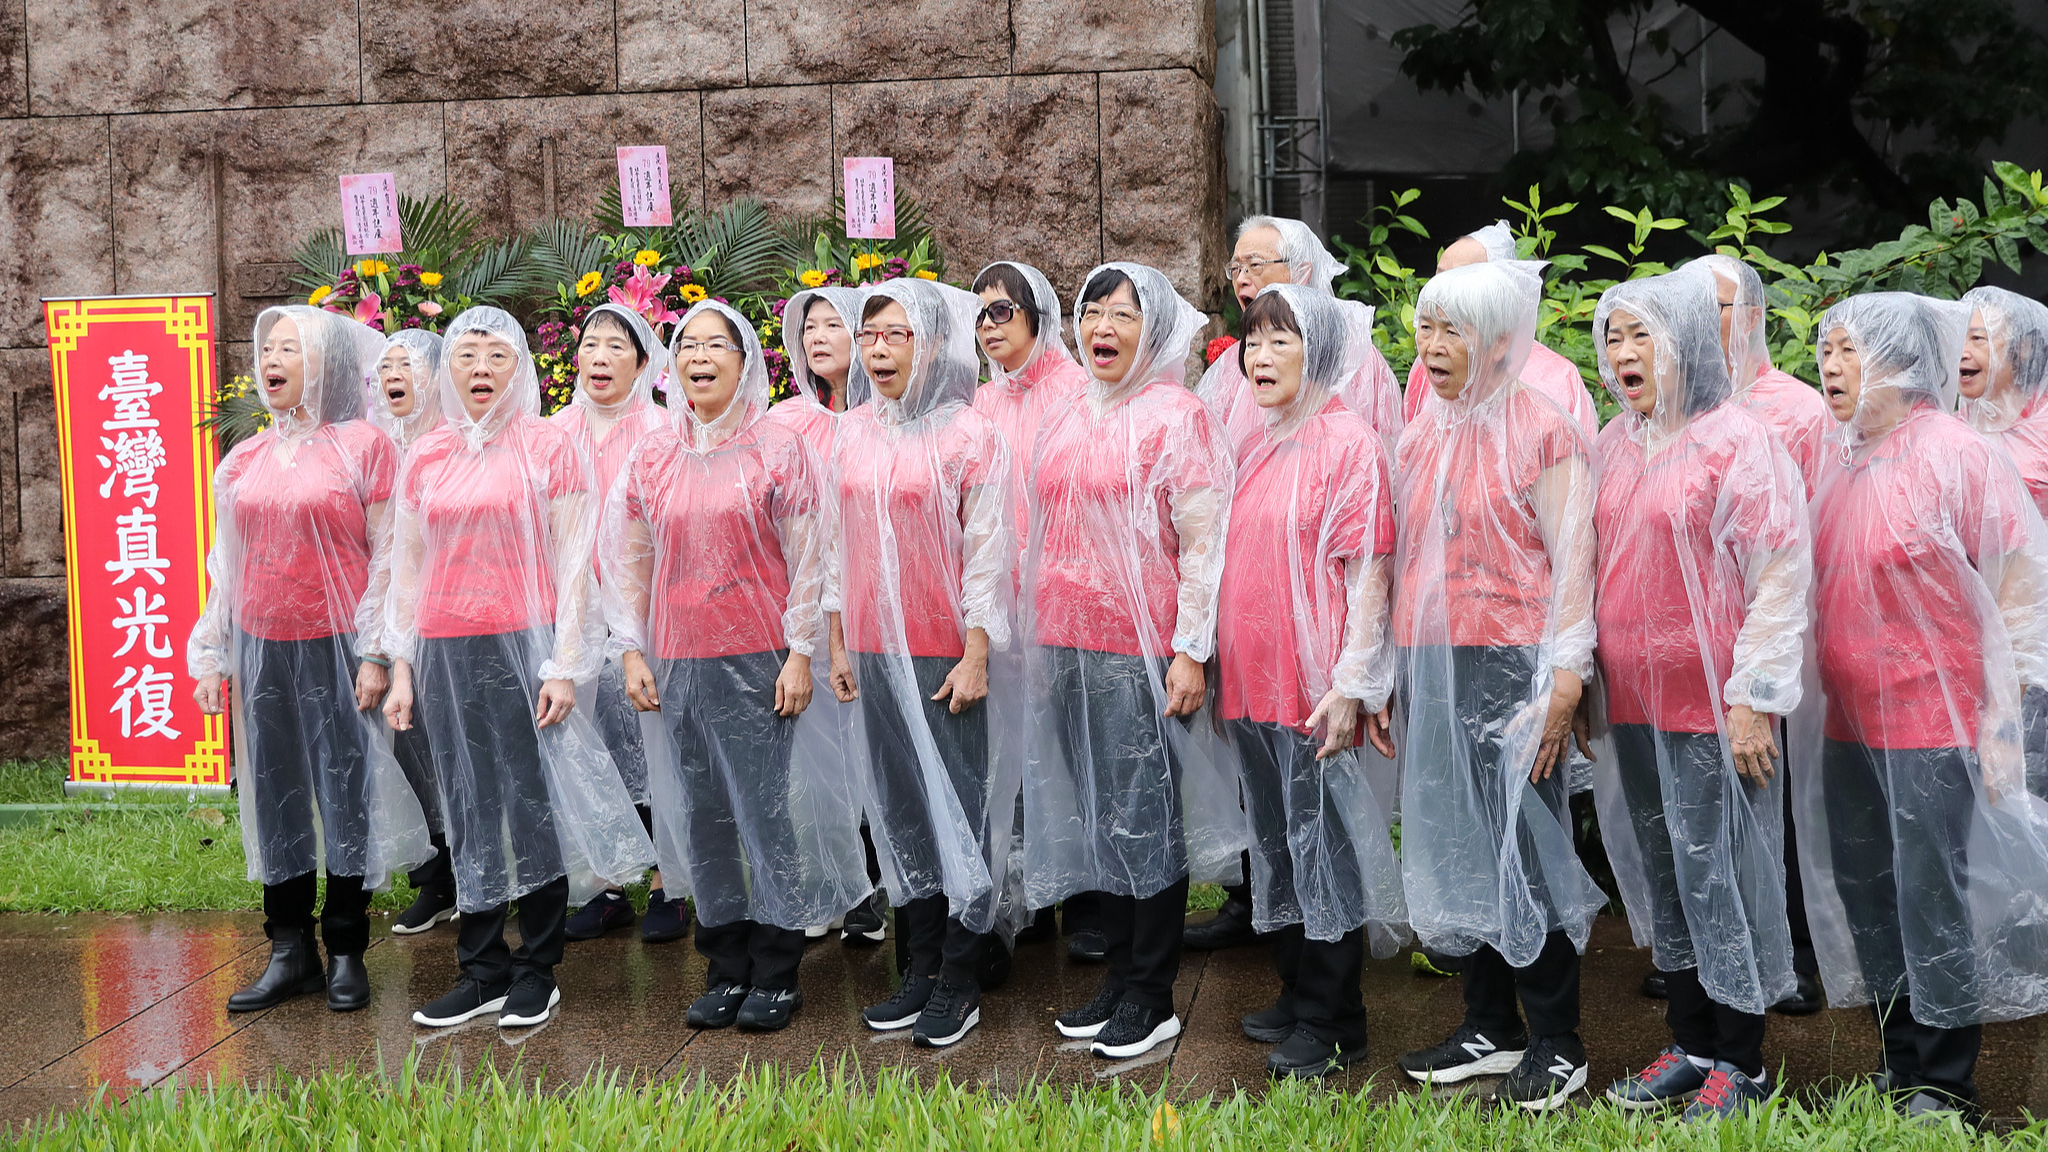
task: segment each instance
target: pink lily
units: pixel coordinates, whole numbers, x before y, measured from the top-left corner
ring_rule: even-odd
[[[379,327],[384,317],[381,307],[381,299],[377,293],[370,293],[363,296],[355,307],[353,315],[360,322],[373,327]]]
[[[629,308],[639,313],[652,325],[668,324],[680,319],[681,314],[670,310],[661,298],[660,292],[672,278],[668,274],[652,275],[646,266],[637,266],[629,279],[621,286],[615,285],[608,290],[609,302]]]

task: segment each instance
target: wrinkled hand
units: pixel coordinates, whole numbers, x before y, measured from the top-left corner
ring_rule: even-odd
[[[1164,715],[1168,717],[1188,716],[1198,711],[1204,700],[1206,689],[1205,671],[1202,663],[1183,653],[1176,653],[1166,674],[1165,685],[1168,700]]]
[[[390,685],[390,672],[383,666],[366,660],[360,664],[355,685],[356,698],[359,711],[368,712],[378,707]]]
[[[931,698],[933,701],[950,700],[949,711],[953,714],[959,714],[985,698],[988,692],[987,661],[985,656],[977,657],[970,652],[957,663]]]
[[[810,656],[791,652],[785,662],[775,685],[775,706],[777,714],[784,717],[797,717],[808,707],[814,691]]]
[[[1590,757],[1588,718],[1582,715],[1579,707],[1583,693],[1583,682],[1576,673],[1556,668],[1553,672],[1553,689],[1549,703],[1542,739],[1530,777],[1531,782],[1539,782],[1548,778],[1554,769],[1566,759],[1571,741],[1575,738],[1581,751]]]
[[[626,694],[638,711],[645,712],[659,711],[660,705],[659,695],[654,675],[641,652],[634,650],[622,653],[621,664]]]
[[[830,684],[837,699],[845,704],[858,700],[858,687],[847,650],[840,644],[834,643],[830,653]]]
[[[383,714],[387,722],[394,731],[410,730],[414,700],[411,669],[408,661],[394,660],[392,682],[385,698]]]
[[[1323,698],[1305,724],[1312,731],[1320,724],[1327,724],[1326,737],[1316,755],[1319,760],[1340,754],[1354,746],[1356,740],[1360,701],[1343,695],[1333,687]]]
[[[1760,788],[1767,786],[1775,773],[1775,761],[1779,754],[1775,739],[1771,714],[1754,712],[1749,706],[1739,704],[1730,708],[1727,717],[1731,753],[1738,773]]]
[[[1397,759],[1397,749],[1391,733],[1391,701],[1388,706],[1367,716],[1366,732],[1368,740],[1381,755],[1390,760]]]
[[[544,681],[539,693],[535,718],[538,727],[543,729],[563,721],[575,706],[575,688],[573,682],[567,679],[551,679]]]
[[[226,693],[230,678],[219,675],[210,675],[200,679],[195,687],[194,698],[203,714],[218,715],[225,711]]]

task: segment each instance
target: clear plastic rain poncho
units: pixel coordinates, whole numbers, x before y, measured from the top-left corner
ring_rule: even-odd
[[[825,287],[800,291],[786,301],[782,318],[782,343],[797,394],[773,406],[770,418],[790,423],[806,436],[821,459],[830,458],[835,430],[843,412],[836,412],[823,400],[818,379],[811,368],[804,347],[804,318],[813,301],[822,300],[831,306],[846,329],[849,348],[849,364],[842,407],[847,413],[867,403],[873,395],[854,336],[859,330],[867,289],[850,287]]]
[[[858,827],[860,795],[846,772],[839,731],[817,699],[795,719],[777,716],[775,684],[789,652],[827,661],[821,600],[825,558],[819,491],[824,466],[797,430],[768,420],[769,378],[754,328],[729,307],[709,300],[691,308],[676,328],[676,340],[697,316],[715,312],[740,334],[742,373],[736,395],[717,419],[706,423],[678,391],[665,426],[640,440],[610,493],[598,552],[604,560],[603,594],[612,655],[640,652],[654,674],[660,711],[643,714],[651,803],[664,884],[672,899],[692,895],[700,923],[714,926],[747,920],[796,930],[827,921],[863,900],[870,889]]]
[[[442,356],[442,336],[424,329],[405,329],[386,338],[378,363],[393,349],[403,349],[409,368],[412,408],[405,417],[392,415],[391,400],[378,380],[377,364],[371,366],[365,385],[373,399],[366,407],[368,419],[394,441],[402,455],[428,431],[440,424],[443,418],[441,392],[434,384]]]
[[[1966,421],[2010,455],[2038,508],[2048,515],[2048,305],[2002,288],[1986,286],[1973,289],[1962,298],[1973,311],[1971,341],[1978,339],[1977,329],[1982,328],[1985,389],[1978,399],[1961,399],[1961,411]]]
[[[1803,477],[1769,428],[1731,399],[1713,279],[1703,268],[1624,282],[1601,296],[1592,325],[1604,381],[1622,410],[1596,441],[1598,568],[1597,604],[1599,687],[1593,712],[1611,726],[1593,760],[1602,836],[1636,941],[1664,972],[1695,968],[1709,998],[1743,1012],[1757,1015],[1795,990],[1783,866],[1784,775],[1778,771],[1763,787],[1737,773],[1726,712],[1738,704],[1766,717],[1790,715],[1804,697],[1807,606],[1812,571]],[[1633,409],[1605,349],[1617,312],[1642,322],[1650,337],[1650,355],[1624,365],[1655,384],[1656,407],[1646,416]]]
[[[1403,739],[1402,846],[1411,924],[1425,945],[1457,956],[1490,945],[1514,967],[1532,963],[1552,931],[1564,931],[1581,950],[1603,898],[1575,854],[1560,763],[1542,784],[1531,784],[1557,669],[1591,678],[1594,641],[1594,481],[1582,427],[1519,376],[1533,338],[1541,284],[1537,274],[1517,264],[1487,263],[1453,269],[1432,278],[1419,297],[1416,314],[1452,329],[1469,351],[1469,379],[1456,400],[1434,402],[1404,432],[1395,464],[1399,532],[1394,620]]]
[[[1817,331],[1823,342],[1843,333],[1860,359],[1862,390],[1850,420],[1840,425],[1813,507],[1817,647],[1826,718],[1821,738],[1793,752],[1793,787],[1808,917],[1830,1003],[1844,1007],[1909,996],[1913,1018],[1940,1028],[2011,1019],[2048,1012],[2048,815],[2024,787],[2019,729],[2021,688],[2048,685],[2048,631],[2041,518],[2007,457],[1951,413],[1970,306],[1898,293],[1871,293],[1830,307]]]
[[[625,396],[611,403],[596,402],[582,386],[581,374],[588,366],[579,365],[579,385],[570,403],[547,419],[570,435],[594,477],[593,497],[602,503],[639,441],[669,424],[669,413],[652,398],[655,387],[668,379],[673,359],[643,316],[629,308],[609,303],[592,308],[582,322],[586,334],[602,315],[631,330],[646,358]],[[600,671],[592,703],[599,730],[636,805],[648,802],[648,767],[638,714],[625,694],[623,670],[615,656],[607,658]],[[593,563],[603,562],[602,550]]]
[[[655,855],[590,711],[606,641],[591,562],[600,507],[590,470],[568,434],[539,415],[539,387],[523,331],[509,313],[476,306],[449,324],[438,381],[446,422],[416,443],[399,480],[387,629],[392,655],[411,664],[414,696],[412,723],[426,725],[444,805],[460,910],[486,911],[567,875],[573,901],[587,900],[604,885],[637,881]],[[535,717],[539,689],[550,678],[574,681],[577,705],[562,722],[540,729]],[[496,367],[499,393],[480,419],[469,414],[454,373]]]
[[[357,633],[373,558],[387,547],[398,453],[389,439],[363,419],[364,381],[382,348],[382,334],[347,317],[304,306],[266,308],[257,318],[253,337],[259,378],[270,370],[263,348],[281,322],[297,327],[295,343],[278,342],[283,356],[300,358],[303,387],[297,407],[271,411],[272,425],[239,445],[220,463],[212,483],[217,532],[207,562],[211,592],[187,645],[188,670],[195,679],[216,675],[228,678],[248,878],[272,885],[318,870],[337,876],[361,876],[366,890],[384,888],[392,872],[418,865],[433,855],[422,810],[393,757],[390,736],[375,713],[357,710],[354,686],[361,659]],[[159,609],[164,598],[138,583],[128,613],[140,619]],[[134,662],[171,656],[129,630],[132,651],[116,654]]]
[[[944,892],[952,916],[974,933],[994,927],[1007,868],[1021,767],[1022,690],[1013,634],[1013,465],[999,429],[970,405],[980,373],[973,326],[980,301],[963,290],[920,279],[887,280],[869,293],[900,304],[914,336],[914,356],[904,393],[894,401],[880,395],[840,418],[825,489],[831,545],[824,606],[841,614],[844,641],[858,687],[852,752],[887,893],[896,906]],[[932,696],[964,654],[968,631],[982,629],[989,639],[988,697],[956,715]]]
[[[1251,826],[1253,924],[1261,933],[1299,922],[1309,939],[1333,941],[1368,923],[1374,954],[1390,956],[1405,937],[1406,907],[1386,814],[1369,783],[1359,748],[1316,759],[1325,732],[1305,723],[1333,689],[1360,703],[1359,732],[1367,715],[1384,709],[1393,688],[1394,650],[1388,634],[1395,532],[1390,471],[1375,431],[1336,396],[1372,337],[1337,300],[1288,284],[1262,290],[1285,301],[1298,327],[1303,360],[1299,390],[1287,405],[1265,410],[1267,433],[1237,461],[1228,546],[1219,594],[1217,715],[1224,721]]]
[[[1342,306],[1353,313],[1347,326],[1367,333],[1365,348],[1347,377],[1336,386],[1336,393],[1377,431],[1388,454],[1398,442],[1403,418],[1400,391],[1394,372],[1370,340],[1374,309],[1357,301],[1344,301]],[[1265,421],[1244,378],[1238,358],[1227,352],[1211,364],[1195,390],[1223,424],[1234,454],[1239,456],[1263,431]],[[1280,235],[1279,256],[1289,267],[1291,282],[1331,296],[1334,278],[1342,273],[1344,265],[1328,252],[1308,225],[1298,220],[1263,216],[1247,218],[1240,226],[1239,235],[1260,227],[1271,228]]]
[[[1183,382],[1188,349],[1206,319],[1155,269],[1133,263],[1101,265],[1083,283],[1113,271],[1130,279],[1142,314],[1134,359],[1114,385],[1091,376],[1081,401],[1050,418],[1038,436],[1023,586],[1032,592],[1025,614],[1031,716],[1025,799],[1025,870],[1029,904],[1041,908],[1083,890],[1146,898],[1187,876],[1194,882],[1238,880],[1246,839],[1235,779],[1214,728],[1212,699],[1193,715],[1168,718],[1164,675],[1176,653],[1204,662],[1212,655],[1234,467],[1222,429]],[[1077,339],[1085,348],[1091,336],[1079,327],[1076,302]]]
[[[974,406],[998,425],[1010,447],[1016,474],[1017,511],[1013,522],[1020,536],[1028,527],[1029,474],[1038,432],[1049,417],[1079,402],[1089,376],[1070,353],[1063,336],[1063,313],[1058,296],[1043,273],[1035,267],[1011,260],[997,263],[1016,270],[1031,287],[1032,299],[1026,303],[1037,312],[1038,330],[1033,349],[1022,367],[1013,374],[986,356],[989,378],[976,392]]]
[[[1824,399],[1816,388],[1774,367],[1766,338],[1767,302],[1760,276],[1752,266],[1728,256],[1714,253],[1691,262],[1687,267],[1700,266],[1734,289],[1733,302],[1721,312],[1727,326],[1726,357],[1734,398],[1773,431],[1800,469],[1810,499],[1827,451],[1828,435],[1835,423]]]

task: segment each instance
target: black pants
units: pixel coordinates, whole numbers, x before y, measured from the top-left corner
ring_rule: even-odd
[[[1261,896],[1277,907],[1303,912],[1296,890],[1292,834],[1297,824],[1322,831],[1309,830],[1308,837],[1320,851],[1319,862],[1324,873],[1314,881],[1329,892],[1330,905],[1322,914],[1356,924],[1366,919],[1365,881],[1353,836],[1381,834],[1377,829],[1354,829],[1344,825],[1345,809],[1332,796],[1316,757],[1321,743],[1280,724],[1234,719],[1226,722],[1241,766],[1243,802],[1251,824],[1253,846],[1270,873],[1270,891]]]
[[[1099,932],[1103,931],[1102,912],[1102,893],[1082,892],[1068,896],[1060,905],[1062,933],[1070,936],[1082,932]]]
[[[1762,1046],[1766,1030],[1766,1015],[1745,1013],[1712,1000],[1701,984],[1696,966],[1664,974],[1668,993],[1666,1017],[1674,1042],[1689,1055],[1727,1062],[1754,1079],[1763,1073]]]
[[[755,894],[776,892],[776,881],[760,887],[755,877],[776,877],[803,866],[790,810],[789,781],[796,720],[775,713],[775,685],[786,655],[772,651],[711,658],[670,660],[665,667],[663,713],[676,748],[684,809],[682,823],[699,923],[713,926],[748,921],[758,910]],[[771,919],[785,919],[777,912],[759,912]]]
[[[2026,788],[2035,796],[2048,799],[2048,690],[2028,686],[2024,690],[2022,702],[2023,740]]]
[[[895,910],[896,926],[902,954],[908,958],[907,975],[938,978],[940,982],[958,987],[977,987],[980,964],[989,947],[999,947],[990,934],[977,934],[967,929],[958,918],[949,915],[949,898],[942,892],[897,905]]]
[[[1807,914],[1795,821],[1791,775],[1797,771],[1815,771],[1818,765],[1794,765],[1790,753],[1792,744],[1785,727],[1781,722],[1778,727],[1780,747],[1785,752],[1780,764],[1787,777],[1787,784],[1783,789],[1784,819],[1784,854],[1787,919],[1793,950],[1793,968],[1799,976],[1818,979],[1819,965]]]
[[[504,940],[509,906],[502,904],[476,912],[466,912],[459,918],[456,952],[462,971],[489,989],[502,990],[521,972],[536,972],[550,979],[564,952],[569,880],[564,875],[520,897],[517,902],[521,945],[514,950]]]
[[[1467,1023],[1493,1035],[1516,1035],[1522,1030],[1517,998],[1527,1015],[1528,1031],[1535,1037],[1575,1034],[1580,1021],[1580,957],[1565,931],[1550,932],[1534,964],[1515,969],[1491,946],[1482,946],[1464,960],[1463,977]]]
[[[695,947],[708,961],[706,988],[735,985],[772,991],[794,991],[798,985],[798,970],[805,944],[804,932],[743,919],[709,927],[700,924],[695,935]]]
[[[1271,934],[1275,966],[1283,985],[1277,1006],[1291,1013],[1297,1024],[1319,1039],[1349,1051],[1363,1051],[1367,1042],[1367,1019],[1361,991],[1362,970],[1366,949],[1364,927],[1356,928],[1334,943],[1307,939],[1301,925],[1295,923]]]
[[[1084,814],[1093,871],[1104,879],[1105,887],[1139,892],[1165,875],[1187,875],[1188,863],[1182,820],[1181,769],[1177,747],[1167,738],[1164,724],[1190,725],[1192,718],[1164,719],[1151,681],[1154,673],[1163,678],[1169,662],[1135,655],[1049,646],[1044,653],[1050,677],[1049,694],[1064,762],[1080,777],[1073,782]]]
[[[1902,1085],[1928,1088],[1965,1100],[1975,1100],[1973,1072],[1982,1027],[1945,1029],[1919,1023],[1911,1014],[1906,941],[1909,934],[1922,950],[1940,946],[1948,956],[1941,962],[1917,965],[1923,994],[1936,993],[1948,1004],[1975,1002],[1974,936],[1967,901],[1967,843],[1975,808],[1976,756],[1965,749],[1872,749],[1862,745],[1830,740],[1825,743],[1821,768],[1836,887],[1843,903],[1854,951],[1885,1033],[1886,1068],[1901,1075]],[[1910,813],[1908,835],[1895,835],[1893,812]]]
[[[369,906],[371,894],[363,889],[362,876],[328,876],[326,900],[317,921],[329,955],[361,955],[369,945]],[[315,925],[315,907],[318,894],[317,873],[309,872],[282,882],[262,886],[266,936],[274,941],[296,932],[310,943]]]
[[[408,729],[393,732],[393,754],[420,804],[431,833],[441,834],[445,827],[439,789],[435,776],[434,762],[424,723],[416,723]]]
[[[263,874],[296,877],[323,866],[331,873],[360,876],[366,867],[369,830],[364,795],[367,773],[365,735],[347,670],[355,666],[352,637],[333,636],[293,641],[262,640],[244,633],[239,640],[250,761],[246,767],[254,785],[239,790],[258,831],[259,863]]]
[[[1121,993],[1122,998],[1155,1011],[1173,1012],[1173,987],[1180,969],[1189,880],[1184,873],[1179,880],[1152,896],[1139,898],[1106,893],[1100,895],[1101,926],[1107,942],[1107,973],[1104,986]]]

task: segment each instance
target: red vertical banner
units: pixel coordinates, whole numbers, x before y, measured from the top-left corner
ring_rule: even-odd
[[[61,463],[67,575],[71,721],[70,781],[168,786],[225,785],[228,781],[227,718],[200,714],[186,669],[185,646],[207,596],[205,561],[214,522],[210,484],[216,455],[211,432],[199,427],[215,393],[212,297],[205,296],[56,299],[45,301]]]

